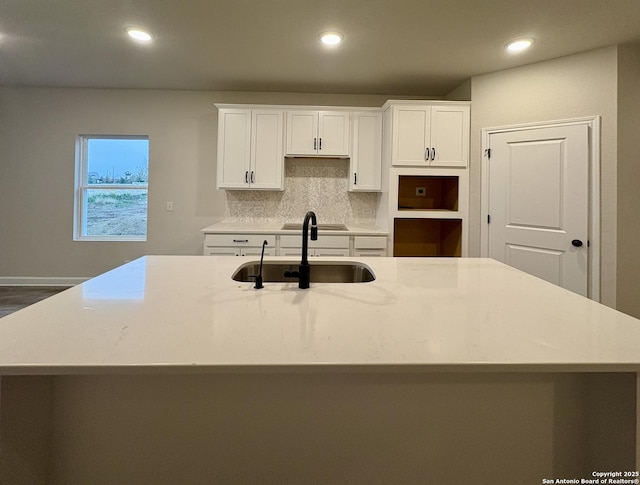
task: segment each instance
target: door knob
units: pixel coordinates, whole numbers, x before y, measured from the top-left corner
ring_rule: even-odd
[[[583,243],[581,240],[575,239],[571,241],[571,244],[575,247],[580,247],[584,244]]]

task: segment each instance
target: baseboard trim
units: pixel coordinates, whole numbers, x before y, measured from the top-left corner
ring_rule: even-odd
[[[74,286],[82,283],[91,278],[87,277],[4,277],[0,276],[0,286]]]

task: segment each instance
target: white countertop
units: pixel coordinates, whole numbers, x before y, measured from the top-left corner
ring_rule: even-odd
[[[282,229],[284,222],[264,223],[239,222],[231,221],[224,221],[212,225],[202,229],[201,233],[258,234],[301,234],[300,229],[292,230],[286,230]],[[321,233],[329,235],[382,236],[388,235],[388,230],[380,228],[374,225],[349,223],[345,225],[348,230],[322,230]]]
[[[377,274],[375,282],[352,284],[313,284],[309,290],[298,290],[296,283],[266,283],[263,290],[253,290],[253,283],[238,283],[230,278],[236,267],[253,257],[149,256],[134,261],[13,314],[0,319],[0,374],[20,374],[170,372],[207,372],[249,369],[284,369],[308,370],[338,366],[343,370],[506,371],[640,371],[640,321],[489,259],[435,258],[348,258],[366,263]],[[285,257],[267,259],[292,260]]]

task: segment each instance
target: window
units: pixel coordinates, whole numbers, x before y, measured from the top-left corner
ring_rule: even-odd
[[[149,142],[147,136],[120,136],[82,135],[77,138],[76,151],[76,184],[74,240],[106,240],[145,241],[147,234],[147,209]]]

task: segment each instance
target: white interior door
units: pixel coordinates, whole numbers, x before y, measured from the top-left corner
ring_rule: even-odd
[[[488,256],[587,297],[588,295],[589,175],[589,126],[582,124],[528,129],[489,134],[490,156],[488,174],[489,178],[488,225]]]

